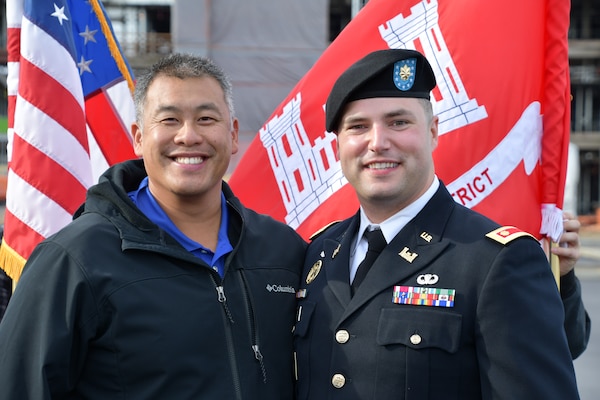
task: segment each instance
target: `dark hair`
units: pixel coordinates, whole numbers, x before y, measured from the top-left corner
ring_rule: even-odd
[[[214,78],[220,85],[224,93],[225,101],[228,107],[231,118],[233,121],[234,113],[233,92],[231,82],[221,67],[214,63],[211,59],[189,54],[175,53],[163,58],[153,65],[150,68],[146,73],[137,78],[134,93],[134,102],[136,114],[136,120],[138,125],[142,126],[143,114],[143,109],[147,94],[150,85],[156,77],[161,76],[177,77],[182,79],[189,78],[200,78],[206,76]]]

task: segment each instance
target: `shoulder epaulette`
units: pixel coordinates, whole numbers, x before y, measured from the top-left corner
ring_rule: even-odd
[[[527,236],[535,239],[535,237],[529,233],[522,230],[513,226],[504,226],[490,232],[486,234],[486,238],[487,237],[500,243],[504,245],[520,237]]]
[[[336,220],[324,226],[311,235],[309,238],[311,241],[313,240],[324,232],[329,228],[338,223],[342,221],[343,220]]]

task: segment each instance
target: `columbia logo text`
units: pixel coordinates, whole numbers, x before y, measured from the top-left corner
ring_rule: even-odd
[[[266,288],[269,292],[284,293],[290,293],[295,294],[296,290],[292,287],[291,286],[273,285],[267,284]]]

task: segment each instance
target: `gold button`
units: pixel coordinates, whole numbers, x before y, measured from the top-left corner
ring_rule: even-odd
[[[345,384],[345,377],[341,374],[334,374],[332,378],[332,385],[336,388],[342,388]]]
[[[337,330],[335,337],[337,342],[341,344],[342,344],[346,343],[349,339],[350,336],[348,331],[344,330],[339,330],[338,332]]]
[[[410,338],[410,342],[414,345],[416,345],[420,344],[422,340],[421,336],[417,334],[413,334]]]

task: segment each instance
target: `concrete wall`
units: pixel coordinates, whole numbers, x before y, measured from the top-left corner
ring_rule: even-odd
[[[244,1],[228,0],[176,0],[171,8],[171,26],[174,51],[191,53],[211,57],[227,72],[234,86],[236,113],[240,121],[240,133],[241,151],[234,159],[233,168],[247,146],[275,109],[311,67],[328,45],[328,0],[248,0]]]

